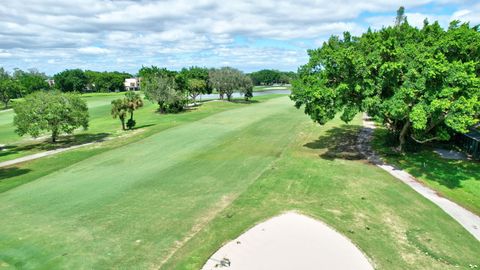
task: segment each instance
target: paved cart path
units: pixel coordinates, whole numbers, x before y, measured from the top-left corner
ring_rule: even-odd
[[[379,156],[371,149],[370,142],[372,138],[375,127],[374,123],[364,114],[363,121],[363,128],[358,139],[358,147],[362,154],[366,156],[369,161],[386,171],[409,186],[417,192],[438,206],[453,218],[475,237],[480,241],[480,217],[469,211],[457,204],[441,196],[435,191],[425,186],[415,179],[415,177],[404,171],[391,165],[385,164]]]

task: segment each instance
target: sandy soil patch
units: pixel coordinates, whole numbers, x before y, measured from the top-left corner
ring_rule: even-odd
[[[284,270],[299,269],[306,270],[331,269],[353,269],[360,270],[373,268],[365,256],[349,239],[317,220],[297,213],[289,212],[276,217],[257,225],[234,240],[228,243],[216,252],[204,265],[203,270],[220,269],[253,270],[265,270],[269,269]]]

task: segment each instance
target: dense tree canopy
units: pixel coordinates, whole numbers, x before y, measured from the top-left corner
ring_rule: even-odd
[[[289,84],[292,80],[296,78],[296,73],[294,72],[284,72],[276,70],[265,69],[259,71],[253,72],[247,75],[251,78],[254,85],[263,85],[284,84]]]
[[[44,90],[48,90],[50,87],[46,80],[49,78],[44,74],[35,69],[31,69],[27,71],[24,71],[20,69],[15,69],[12,77],[17,80],[21,87],[22,91],[21,96],[26,95],[37,91]]]
[[[18,79],[13,76],[10,75],[7,71],[0,67],[0,102],[2,102],[4,106],[4,108],[7,108],[9,104],[12,99],[22,97],[24,92],[25,92],[24,88]]]
[[[186,103],[186,95],[180,86],[184,84],[183,78],[179,77],[178,73],[165,69],[161,69],[153,66],[151,67],[142,67],[139,73],[141,77],[141,88],[147,99],[158,104],[160,113],[175,113],[183,110],[184,106]]]
[[[234,68],[228,67],[223,67],[219,69],[211,69],[209,75],[209,82],[214,89],[219,93],[221,99],[223,99],[226,95],[228,100],[230,100],[234,92],[238,91],[247,95],[251,96],[253,85],[251,79],[239,70]]]
[[[167,70],[169,69],[164,68],[160,68],[156,66],[152,66],[148,67],[142,66],[138,73],[139,77],[143,78],[146,77],[160,76],[161,77],[175,77],[177,73],[178,72]]]
[[[63,93],[55,91],[39,91],[29,95],[22,101],[16,102],[13,107],[15,112],[14,123],[16,127],[16,132],[21,136],[28,134],[34,137],[38,137],[43,132],[51,132],[52,141],[55,142],[61,133],[72,134],[78,127],[88,128],[88,119],[89,117],[87,103],[77,95],[70,93]]]
[[[133,76],[127,73],[116,72],[100,72],[88,70],[84,73],[87,77],[88,81],[87,89],[88,87],[90,91],[97,92],[108,92],[125,91],[124,80]]]
[[[72,69],[68,70],[65,70],[61,72],[54,75],[55,87],[63,92],[82,92],[86,90],[88,82],[88,78],[84,71],[80,69]]]
[[[383,123],[396,135],[401,150],[409,139],[422,143],[435,140],[449,140],[454,133],[464,133],[473,125],[479,121],[480,103],[480,35],[478,28],[454,21],[447,30],[442,29],[438,23],[430,24],[426,21],[422,30],[410,26],[400,10],[398,16],[397,25],[376,31],[369,31],[359,37],[352,37],[348,32],[344,34],[343,39],[333,36],[318,49],[309,51],[310,61],[299,69],[299,79],[295,81],[291,97],[295,102],[297,107],[305,106],[305,111],[316,122],[324,124],[340,113],[343,121],[348,122],[360,112],[367,112],[370,116]]]
[[[179,76],[182,82],[181,86],[182,85],[185,91],[195,104],[196,101],[196,97],[201,94],[207,94],[213,92],[209,83],[209,72],[207,68],[195,67],[196,66],[188,68],[184,68],[180,71]]]
[[[3,104],[5,109],[6,108],[7,108],[11,100],[20,96],[22,92],[22,88],[19,82],[9,77],[5,77],[7,78],[1,78],[0,81],[0,100]]]

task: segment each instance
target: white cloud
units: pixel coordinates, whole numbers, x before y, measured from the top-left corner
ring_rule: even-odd
[[[480,24],[480,3],[475,5],[474,5],[467,7],[469,8],[459,10],[452,15],[451,19],[454,20],[459,20],[467,22],[469,22],[473,25],[475,25]]]
[[[448,26],[450,20],[450,16],[446,15],[425,14],[423,13],[406,13],[405,15],[407,18],[409,24],[419,28],[423,26],[425,18],[431,23],[437,21],[444,27]],[[383,27],[392,26],[395,22],[395,18],[391,16],[374,16],[366,19],[366,21],[372,29],[380,29]]]
[[[35,63],[50,73],[74,66],[89,68],[129,70],[133,72],[143,64],[153,64],[172,67],[179,67],[192,64],[214,66],[230,63],[246,69],[266,67],[294,69],[306,61],[305,49],[327,39],[331,35],[348,31],[358,35],[366,29],[365,22],[377,28],[393,23],[393,18],[399,5],[407,7],[409,22],[420,27],[426,16],[431,21],[438,20],[445,26],[452,17],[480,24],[480,4],[472,4],[476,0],[346,0],[342,1],[320,0],[225,0],[166,0],[162,1],[144,0],[26,0],[21,1],[4,1],[0,7],[0,55],[3,65],[9,68],[17,66],[25,69],[24,63]],[[445,5],[455,6],[448,15],[438,15],[430,6],[441,8]],[[268,45],[254,46],[254,40],[270,40]],[[243,43],[235,41],[239,36],[248,41]],[[368,13],[367,18],[361,16]]]
[[[93,46],[91,47],[83,47],[78,49],[78,52],[83,54],[92,55],[97,55],[106,54],[110,52],[110,50],[108,49],[97,47],[93,47]]]

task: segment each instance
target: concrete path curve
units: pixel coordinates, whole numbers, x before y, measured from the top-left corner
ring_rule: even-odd
[[[38,153],[18,158],[11,160],[0,162],[0,168],[10,166],[24,162],[29,161],[40,158],[52,155],[63,152],[68,150],[72,150],[78,148],[86,146],[91,145],[98,142],[99,141],[95,142],[92,142],[73,146],[69,147],[61,148]]]
[[[480,217],[469,211],[457,204],[441,196],[435,191],[422,184],[418,181],[410,174],[394,166],[386,164],[382,160],[371,148],[370,144],[375,126],[368,116],[364,115],[363,118],[363,128],[358,137],[358,148],[363,155],[372,163],[386,171],[409,186],[417,192],[438,206],[453,218],[475,237],[476,239],[480,241]]]

